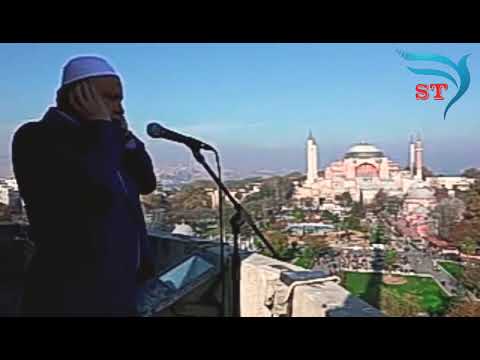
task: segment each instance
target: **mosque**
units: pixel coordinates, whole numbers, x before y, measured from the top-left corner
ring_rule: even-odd
[[[341,160],[335,161],[325,168],[323,176],[319,176],[318,167],[318,153],[317,142],[310,131],[307,141],[307,176],[305,181],[295,183],[294,199],[300,200],[307,198],[313,199],[314,204],[318,204],[322,201],[334,201],[335,196],[349,192],[353,200],[368,203],[372,201],[377,193],[381,189],[389,195],[398,196],[406,195],[411,203],[423,204],[425,199],[425,207],[431,207],[431,198],[435,188],[446,188],[452,195],[455,188],[466,190],[474,180],[459,176],[452,176],[424,177],[423,170],[423,154],[424,150],[422,141],[418,135],[415,141],[411,137],[409,147],[409,169],[404,171],[400,165],[385,155],[383,151],[372,144],[361,142],[350,147]],[[417,200],[416,195],[422,196]],[[429,195],[423,200],[425,194]]]

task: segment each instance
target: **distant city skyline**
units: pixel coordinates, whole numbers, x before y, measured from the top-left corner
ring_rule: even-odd
[[[288,169],[306,172],[305,144],[310,128],[317,141],[319,150],[319,169],[323,169],[332,161],[341,158],[352,144],[363,141],[374,144],[403,166],[407,165],[409,137],[419,132],[425,143],[425,165],[439,173],[458,173],[469,167],[479,167],[477,136],[480,127],[476,115],[480,113],[480,105],[476,100],[480,95],[476,77],[480,62],[477,55],[480,44],[0,44],[0,177],[11,176],[10,151],[11,137],[16,128],[26,121],[40,118],[47,108],[53,104],[63,64],[72,56],[82,54],[96,54],[107,57],[122,75],[125,86],[125,104],[130,126],[137,135],[144,140],[158,168],[178,162],[187,163],[191,155],[186,147],[146,138],[145,125],[153,120],[180,132],[184,132],[217,146],[221,153],[223,166],[246,175],[260,169]],[[407,70],[405,61],[398,56],[396,49],[420,53],[439,53],[456,61],[465,54],[471,53],[468,63],[472,79],[470,89],[450,110],[447,120],[443,120],[444,102],[415,101],[415,84],[438,81],[433,77],[414,75]],[[447,102],[451,94],[446,92]]]

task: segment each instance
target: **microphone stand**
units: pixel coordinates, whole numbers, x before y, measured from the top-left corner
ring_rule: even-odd
[[[206,161],[203,155],[200,151],[200,146],[189,146],[195,159],[203,166],[210,176],[227,197],[234,206],[235,212],[230,221],[232,229],[233,235],[232,271],[232,295],[233,299],[232,306],[232,312],[234,317],[240,317],[240,267],[241,261],[239,251],[239,237],[242,225],[246,222],[252,229],[256,235],[260,238],[263,243],[270,251],[275,259],[280,257],[258,228],[248,212],[243,207],[234,197],[219,178],[213,171]],[[217,155],[218,156],[217,150],[214,150]]]

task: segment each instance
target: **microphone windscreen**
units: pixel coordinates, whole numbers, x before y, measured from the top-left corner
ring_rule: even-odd
[[[152,137],[158,137],[163,129],[164,128],[160,125],[156,123],[151,123],[147,125],[147,134]]]

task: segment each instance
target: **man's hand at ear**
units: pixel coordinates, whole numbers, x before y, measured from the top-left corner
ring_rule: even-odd
[[[111,121],[110,113],[105,103],[95,88],[89,81],[84,81],[75,86],[69,97],[70,106],[84,119],[91,121],[99,121],[97,120]]]

